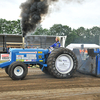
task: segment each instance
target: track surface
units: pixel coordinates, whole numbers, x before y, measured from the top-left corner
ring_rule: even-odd
[[[81,74],[77,72],[74,76],[73,78],[67,79],[58,79],[54,78],[51,76],[45,74],[39,69],[35,69],[29,68],[28,74],[24,80],[15,81],[11,80],[7,74],[5,73],[4,69],[0,69],[0,100],[100,100],[100,78],[94,77],[95,76],[85,75]]]

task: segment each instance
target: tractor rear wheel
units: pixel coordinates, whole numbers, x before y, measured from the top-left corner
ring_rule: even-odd
[[[12,66],[9,66],[8,71],[8,73],[11,79],[14,80],[20,80],[24,79],[27,74],[28,70],[27,65],[25,63],[18,61],[14,62],[10,65]]]
[[[54,50],[53,50],[49,56],[47,60],[48,70],[50,74],[57,78],[69,78],[73,76],[75,72],[78,65],[77,59],[75,55],[71,50],[64,48],[59,48]]]

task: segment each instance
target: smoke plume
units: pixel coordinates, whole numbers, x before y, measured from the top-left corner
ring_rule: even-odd
[[[22,3],[20,6],[21,11],[21,15],[20,15],[22,19],[21,22],[21,26],[23,34],[24,37],[28,32],[34,31],[37,25],[37,24],[41,22],[43,16],[45,16],[48,12],[48,8],[50,3],[58,0],[26,0],[26,2]]]
[[[66,4],[67,3],[68,4],[70,2],[76,2],[80,3],[85,0],[26,0],[26,2],[22,3],[20,6],[21,11],[21,15],[20,15],[22,19],[21,21],[21,25],[23,36],[24,36],[29,32],[34,31],[38,24],[41,23],[42,20],[45,16],[46,15],[48,14],[49,13],[47,12],[52,13],[48,11],[49,7],[49,5],[50,5],[55,2],[58,1],[64,2]],[[59,4],[57,7],[58,8],[60,9],[59,5],[60,6]],[[55,7],[54,7],[55,10],[57,8]]]

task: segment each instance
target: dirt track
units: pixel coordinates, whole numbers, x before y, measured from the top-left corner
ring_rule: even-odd
[[[100,78],[95,77],[93,76],[87,75],[83,75],[77,72],[74,76],[73,78],[69,79],[57,79],[45,74],[39,69],[35,69],[29,68],[29,69],[27,77],[23,80],[15,81],[11,80],[7,74],[5,73],[4,69],[0,69],[0,100],[100,100]]]

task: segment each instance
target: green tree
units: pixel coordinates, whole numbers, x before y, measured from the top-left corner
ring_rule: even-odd
[[[77,32],[73,31],[67,36],[66,43],[66,45],[69,45],[71,43],[79,43],[80,39],[80,37],[75,33]]]
[[[8,21],[5,19],[0,19],[0,34],[23,34],[21,33],[20,20],[14,21]]]
[[[40,27],[36,29],[35,33],[31,34],[34,35],[50,35],[50,33],[48,29],[44,29],[41,27]]]
[[[94,26],[91,30],[90,28],[91,35],[95,35],[93,36],[98,35],[100,35],[100,27],[95,26],[95,28]]]
[[[71,31],[71,28],[66,25],[64,26],[60,24],[54,24],[50,29],[50,31],[51,35],[62,36],[68,35]]]

